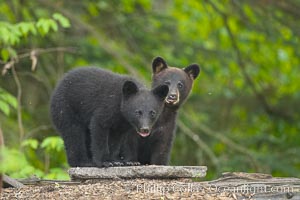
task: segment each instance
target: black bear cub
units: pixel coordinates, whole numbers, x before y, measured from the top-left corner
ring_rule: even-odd
[[[164,85],[157,85],[151,91],[147,89],[139,82],[127,76],[117,74],[97,68],[87,67],[73,70],[66,74],[54,91],[51,101],[51,110],[52,120],[56,128],[61,135],[65,143],[68,161],[71,167],[81,167],[94,166],[103,167],[112,166],[116,163],[120,163],[120,147],[124,141],[129,130],[133,130],[143,137],[147,136],[151,133],[152,128],[163,108],[165,99],[168,93],[168,86]]]
[[[176,127],[176,121],[177,111],[187,98],[192,88],[193,82],[198,76],[200,72],[200,67],[196,64],[192,64],[183,69],[168,66],[165,60],[160,57],[158,57],[153,60],[152,67],[153,72],[152,81],[152,87],[154,88],[161,84],[165,84],[169,86],[169,91],[167,96],[165,100],[165,106],[158,120],[154,126],[152,132],[150,136],[146,138],[138,137],[138,161],[142,164],[146,164],[167,165],[169,161],[169,158]]]

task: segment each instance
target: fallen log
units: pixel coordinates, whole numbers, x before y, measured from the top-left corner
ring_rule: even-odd
[[[2,186],[7,187],[21,188],[25,186],[20,182],[19,181],[8,176],[4,174],[3,175],[3,179],[4,185]]]
[[[244,199],[267,200],[276,200],[291,199],[300,200],[300,179],[292,177],[273,177],[269,174],[255,173],[233,172],[224,172],[220,178],[215,180],[204,182],[198,183],[210,189],[210,191],[227,192],[232,194],[235,199]]]
[[[151,165],[146,166],[139,166],[117,167],[102,168],[86,167],[80,168],[78,167],[69,169],[69,174],[72,180],[100,179],[125,179],[140,178],[163,179],[186,178],[198,178],[205,177],[207,169],[207,166],[169,166]]]

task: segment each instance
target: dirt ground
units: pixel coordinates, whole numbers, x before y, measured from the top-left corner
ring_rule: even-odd
[[[92,181],[76,184],[55,183],[38,185],[28,185],[20,189],[12,188],[4,188],[0,196],[2,200],[27,199],[37,199],[41,200],[50,199],[57,199],[61,200],[70,199],[75,199],[79,200],[84,199],[110,199],[114,200],[135,199],[157,199],[161,200],[174,199],[196,199],[219,200],[237,199],[237,196],[233,193],[224,192],[216,190],[216,188],[212,186],[186,179],[178,180],[160,180],[138,179],[133,179],[129,180],[103,180],[99,182]]]

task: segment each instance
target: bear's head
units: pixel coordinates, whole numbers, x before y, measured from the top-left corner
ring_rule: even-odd
[[[165,60],[161,57],[157,57],[153,60],[152,65],[153,74],[152,77],[152,87],[156,87],[159,85],[165,84],[169,86],[169,91],[167,96],[165,100],[166,106],[177,108],[186,100],[192,88],[193,82],[198,76],[200,72],[200,67],[196,64],[192,64],[182,69],[168,66]]]
[[[122,93],[123,91],[123,96],[121,106],[121,110],[122,114],[127,121],[133,126],[138,134],[143,137],[146,137],[150,135],[152,127],[154,125],[163,109],[164,105],[164,101],[168,95],[169,87],[166,85],[159,85],[152,89],[151,91],[147,89],[143,88],[139,88],[135,82],[129,80],[124,82]]]

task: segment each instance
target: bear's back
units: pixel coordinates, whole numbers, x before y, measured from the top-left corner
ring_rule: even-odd
[[[118,112],[121,103],[122,97],[122,89],[123,85],[126,80],[131,80],[137,83],[140,87],[144,86],[129,76],[117,74],[106,70],[94,67],[82,67],[74,69],[68,72],[59,83],[56,88],[53,94],[51,102],[53,106],[51,106],[57,114],[57,110],[72,110],[72,113],[76,113],[80,115],[81,120],[86,121],[87,124],[91,116],[97,109],[105,109],[104,113],[105,112]]]

